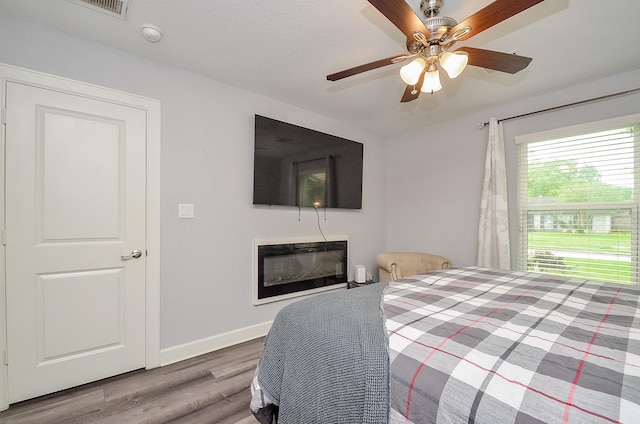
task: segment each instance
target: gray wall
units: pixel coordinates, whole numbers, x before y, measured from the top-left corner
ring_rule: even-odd
[[[504,118],[640,87],[640,69],[559,90],[431,126],[423,130],[399,135],[389,139],[388,179],[389,195],[389,250],[413,250],[433,252],[450,258],[455,265],[476,265],[479,210],[489,126],[480,130],[478,123],[488,121],[490,117]],[[640,112],[640,92],[504,122],[504,133],[509,196],[512,269],[516,265],[517,233],[516,185],[517,171],[517,148],[514,142],[514,136],[632,114]]]
[[[161,249],[161,348],[169,348],[269,321],[288,301],[259,306],[252,306],[253,242],[254,238],[319,237],[318,222],[326,235],[347,235],[350,239],[350,255],[353,265],[362,264],[373,269],[376,254],[386,247],[386,145],[381,137],[328,118],[186,72],[5,16],[0,15],[0,62],[158,99],[162,102]],[[314,209],[304,209],[299,216],[296,208],[256,207],[252,206],[253,121],[255,113],[364,143],[363,209],[346,211],[329,210],[318,218]],[[179,203],[195,203],[195,219],[177,220]]]
[[[158,99],[162,102],[162,197],[161,344],[164,349],[268,321],[289,301],[255,307],[251,305],[252,245],[254,238],[318,237],[318,221],[327,235],[349,235],[352,263],[374,268],[375,255],[382,250],[425,250],[450,257],[456,265],[475,264],[480,197],[488,132],[477,125],[492,116],[505,117],[636,87],[640,77],[640,70],[589,82],[463,117],[385,140],[381,137],[328,118],[183,71],[0,15],[0,62],[75,79]],[[297,209],[251,206],[253,115],[257,113],[364,143],[363,211],[328,211],[326,221],[313,210],[303,210],[299,221]],[[632,95],[504,123],[511,208],[512,249],[515,249],[516,149],[512,139],[515,135],[640,112],[640,95]],[[195,203],[195,220],[177,220],[177,204]]]

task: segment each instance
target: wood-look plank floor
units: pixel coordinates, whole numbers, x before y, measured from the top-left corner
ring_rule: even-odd
[[[163,367],[150,370],[139,370],[12,405],[9,409],[0,413],[0,424],[33,424],[37,423],[56,424],[157,424],[161,423],[182,424],[257,424],[249,409],[250,384],[263,347],[263,338],[261,338]]]

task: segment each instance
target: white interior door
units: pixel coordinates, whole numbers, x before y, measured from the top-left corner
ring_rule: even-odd
[[[145,170],[146,118],[143,110],[71,94],[8,81],[6,92],[6,259],[8,371],[9,402],[15,402],[142,367],[145,363]],[[143,253],[141,257],[126,259],[136,249]]]

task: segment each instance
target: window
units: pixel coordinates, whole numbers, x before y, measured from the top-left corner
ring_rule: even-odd
[[[325,204],[326,170],[317,170],[298,174],[298,200],[297,204],[301,206],[312,206],[323,207]]]
[[[638,192],[640,173],[640,114],[573,127],[515,137],[519,148],[518,177],[519,243],[519,269],[610,282],[638,284]]]
[[[334,159],[333,155],[322,158],[309,160],[298,162],[294,162],[294,171],[296,175],[296,200],[294,204],[301,206],[311,206],[323,208],[336,206],[335,195],[336,191],[334,187],[335,182]]]

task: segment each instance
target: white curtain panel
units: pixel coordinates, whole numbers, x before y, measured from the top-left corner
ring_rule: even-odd
[[[491,118],[489,125],[489,139],[486,158],[479,227],[477,266],[484,267],[510,269],[509,223],[508,218],[507,185],[503,131],[502,124],[495,118]]]

